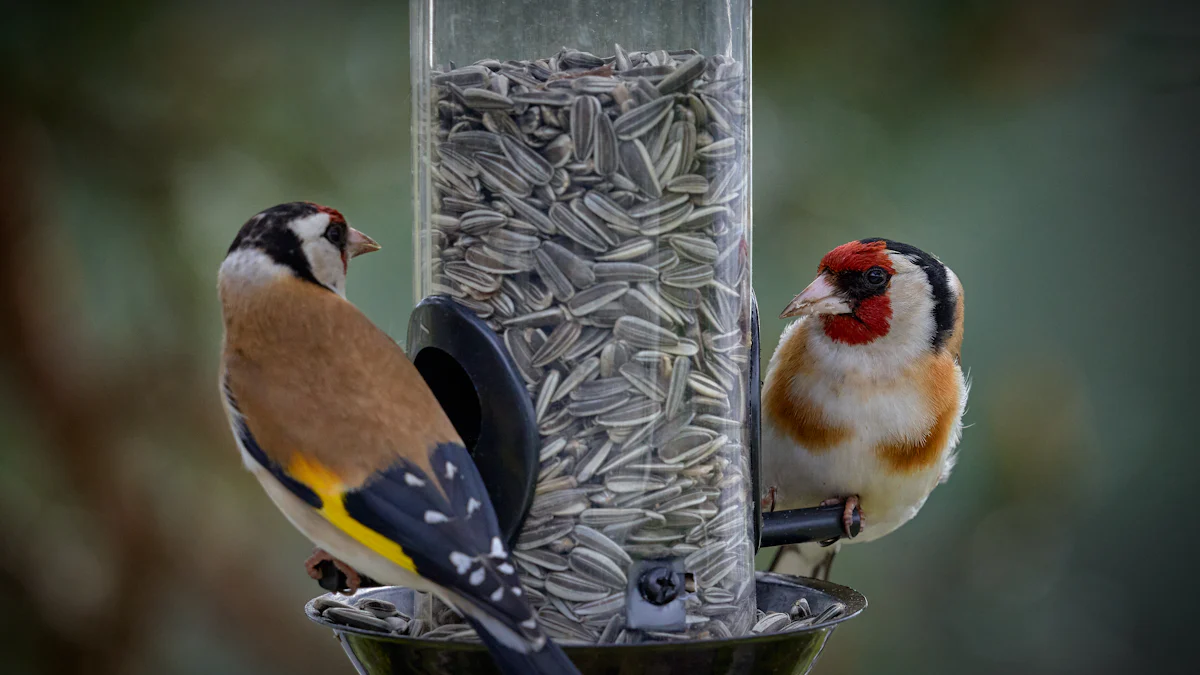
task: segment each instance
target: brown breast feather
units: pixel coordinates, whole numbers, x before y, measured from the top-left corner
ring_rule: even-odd
[[[347,301],[328,291],[298,280],[286,279],[254,292],[225,297],[226,325],[225,368],[229,385],[250,430],[269,458],[287,467],[297,452],[342,476],[348,485],[357,485],[372,472],[390,466],[398,456],[404,456],[431,474],[427,453],[436,443],[461,441],[422,378],[397,344]]]
[[[850,437],[851,431],[845,428],[828,424],[818,406],[806,396],[796,394],[792,389],[792,378],[812,375],[813,363],[807,349],[807,331],[809,321],[795,330],[779,348],[777,354],[777,362],[764,386],[763,403],[764,412],[777,428],[785,432],[795,442],[813,454],[823,453]]]
[[[902,473],[909,473],[930,467],[940,461],[948,443],[951,432],[958,418],[961,382],[957,372],[955,359],[947,350],[922,360],[911,369],[911,386],[920,386],[933,421],[931,427],[918,441],[906,438],[878,445],[875,452],[892,470]]]

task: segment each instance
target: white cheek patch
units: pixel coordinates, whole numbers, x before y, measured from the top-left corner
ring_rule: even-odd
[[[313,276],[317,281],[333,290],[340,295],[344,295],[346,269],[339,251],[327,240],[323,236],[313,240],[306,241],[301,245],[310,266]]]
[[[322,236],[329,224],[330,219],[329,214],[318,212],[314,214],[303,218],[295,219],[289,223],[291,228],[303,242],[311,241]]]

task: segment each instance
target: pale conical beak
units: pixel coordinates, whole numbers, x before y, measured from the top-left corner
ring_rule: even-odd
[[[830,283],[827,274],[821,273],[812,283],[793,299],[780,315],[780,318],[814,315],[847,314],[851,312],[851,307],[834,285]]]
[[[351,258],[355,257],[362,254],[379,250],[382,247],[370,237],[353,228],[349,228],[347,244],[347,252]]]

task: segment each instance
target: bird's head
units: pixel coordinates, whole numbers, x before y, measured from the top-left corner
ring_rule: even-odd
[[[834,342],[847,345],[864,345],[883,341],[930,346],[937,351],[954,332],[961,299],[961,287],[952,272],[933,256],[910,245],[883,239],[872,238],[850,242],[832,250],[821,259],[816,279],[790,302],[780,318],[811,316],[820,319],[825,336]]]
[[[334,209],[307,202],[293,202],[275,206],[258,213],[243,225],[231,245],[222,268],[222,277],[235,276],[244,280],[269,277],[282,272],[289,273],[300,279],[326,287],[343,296],[349,258],[380,249],[379,245],[371,238],[349,226],[341,213]]]

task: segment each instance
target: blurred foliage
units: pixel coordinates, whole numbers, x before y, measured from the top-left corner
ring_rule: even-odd
[[[956,270],[968,291],[965,357],[974,381],[960,466],[913,523],[878,543],[843,550],[834,578],[865,592],[872,604],[864,616],[840,629],[817,669],[822,673],[1072,673],[1180,671],[1194,593],[1186,495],[1195,490],[1198,463],[1187,421],[1196,409],[1192,237],[1199,215],[1200,24],[1194,4],[931,0],[870,5],[761,0],[755,8],[755,284],[762,311],[765,359],[784,324],[772,317],[809,279],[822,252],[853,237],[887,236],[933,251]],[[238,462],[214,388],[220,326],[213,277],[233,232],[250,214],[278,202],[305,198],[335,205],[386,249],[355,264],[348,295],[399,340],[412,304],[406,7],[401,3],[125,1],[116,3],[6,3],[0,24],[0,284],[0,572],[8,595],[1,619],[6,673],[349,673],[337,643],[303,618],[300,604],[318,591],[299,568],[310,546],[281,519]]]

